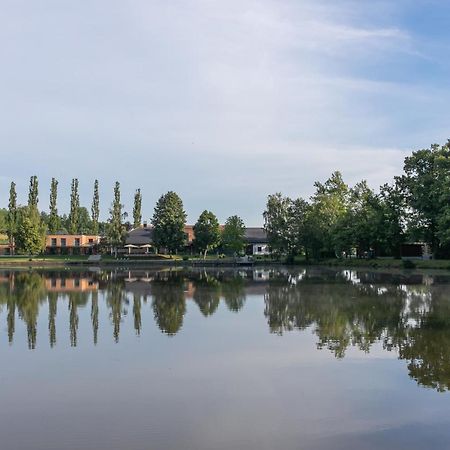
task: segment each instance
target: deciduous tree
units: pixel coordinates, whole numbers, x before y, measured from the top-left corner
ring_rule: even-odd
[[[152,223],[154,227],[153,234],[153,240],[157,248],[166,248],[170,253],[175,253],[183,247],[186,239],[184,229],[186,218],[186,214],[183,208],[183,204],[181,199],[174,191],[171,191],[161,196],[155,207]]]
[[[195,237],[194,244],[197,249],[202,252],[205,260],[208,251],[218,247],[220,243],[220,230],[218,221],[216,216],[210,211],[204,210],[194,226],[194,233]]]

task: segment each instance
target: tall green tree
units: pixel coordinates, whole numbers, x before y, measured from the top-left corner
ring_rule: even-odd
[[[344,183],[341,173],[336,170],[325,183],[316,182],[314,185],[317,190],[311,199],[311,205],[307,220],[308,240],[312,245],[312,249],[314,257],[329,256],[334,256],[342,251],[341,243],[335,239],[338,226],[348,210],[350,197],[349,187]]]
[[[450,167],[450,140],[446,145],[440,146],[436,144],[427,149],[416,151],[410,156],[405,159],[404,170],[405,174],[401,179],[407,201],[410,208],[409,219],[409,226],[412,237],[426,241],[431,245],[434,254],[438,256],[441,246],[440,237],[446,234],[448,222],[443,218],[450,214],[450,183],[449,179]]]
[[[183,204],[181,199],[174,191],[171,191],[161,196],[156,204],[152,220],[152,224],[154,228],[153,233],[153,241],[157,248],[166,248],[170,253],[175,253],[183,247],[185,243],[185,236],[184,229],[186,218],[186,214],[183,208]]]
[[[78,215],[80,206],[78,187],[79,183],[77,178],[72,179],[71,188],[70,204],[69,225],[69,234],[77,234],[79,231],[79,219]]]
[[[27,207],[29,206],[18,209],[17,221],[17,225],[14,236],[16,247],[19,252],[31,255],[40,253],[44,250],[45,244],[45,237],[46,229],[45,225],[42,221],[38,211],[35,207]]]
[[[92,204],[91,208],[92,228],[92,233],[94,234],[98,234],[99,232],[99,184],[97,178],[94,183],[94,190]]]
[[[17,226],[17,201],[16,184],[13,182],[11,182],[9,194],[8,212],[7,219],[7,233],[10,245],[11,251],[13,254],[15,245],[14,239]]]
[[[50,213],[48,219],[48,230],[50,233],[54,233],[58,231],[61,225],[60,216],[59,218],[57,207],[58,181],[54,178],[52,178],[51,183],[50,195],[49,210]]]
[[[30,179],[29,191],[28,200],[28,206],[31,208],[38,208],[38,181],[37,176],[31,176]]]
[[[265,211],[263,215],[265,221],[264,228],[267,233],[270,247],[275,254],[282,255],[286,255],[289,259],[300,253],[305,249],[304,238],[305,240],[306,227],[305,222],[309,207],[308,203],[304,200],[300,198],[294,200],[279,193],[275,194],[269,195]]]
[[[133,226],[134,228],[138,228],[141,224],[142,220],[142,215],[141,211],[142,205],[142,197],[141,190],[137,189],[135,193],[134,199],[133,216]]]
[[[122,224],[122,213],[123,205],[121,204],[120,183],[116,181],[114,189],[114,200],[111,207],[110,212],[110,216],[108,230],[108,241],[110,245],[113,252],[117,255],[117,247],[122,244],[124,231]]]
[[[238,254],[242,252],[244,248],[245,242],[245,226],[243,221],[238,215],[233,215],[226,220],[222,234],[222,244],[226,253],[233,254]]]
[[[85,207],[79,207],[78,212],[78,232],[82,234],[90,234],[93,227],[92,221],[87,208]]]
[[[204,260],[206,258],[207,252],[216,248],[220,245],[220,236],[221,238],[219,223],[216,216],[210,211],[206,210],[202,212],[194,226],[194,233],[195,237],[194,244],[199,251],[203,253]]]
[[[269,195],[267,200],[266,209],[263,214],[264,220],[264,228],[268,237],[270,246],[275,254],[281,255],[288,253],[289,243],[289,224],[290,218],[289,209],[291,205],[291,199],[282,195],[281,193],[274,193],[276,194]]]

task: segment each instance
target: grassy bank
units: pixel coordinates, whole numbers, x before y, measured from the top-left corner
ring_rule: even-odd
[[[219,258],[211,256],[206,259],[190,256],[189,258],[176,255],[171,256],[165,255],[156,255],[152,258],[133,259],[129,258],[115,258],[109,255],[103,255],[101,261],[90,263],[87,256],[65,255],[48,255],[44,256],[0,256],[0,268],[27,267],[60,267],[89,265],[102,266],[142,266],[147,265],[151,266],[158,265],[198,265],[203,263],[207,265],[233,265],[234,261],[229,258]],[[329,259],[308,261],[303,257],[297,257],[288,265],[303,266],[308,265],[350,268],[358,267],[365,268],[406,269],[433,269],[450,270],[450,260],[405,260],[389,258],[365,259]],[[284,260],[265,257],[254,258],[254,264],[258,266],[287,264]]]
[[[296,258],[294,262],[295,265],[320,265],[336,267],[344,267],[348,268],[357,267],[365,268],[408,269],[439,269],[450,270],[450,260],[407,260],[388,258],[366,259],[358,259],[354,258],[350,259],[328,259],[316,261],[306,261],[305,258]]]

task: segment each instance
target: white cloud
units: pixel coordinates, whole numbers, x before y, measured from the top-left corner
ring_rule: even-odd
[[[314,179],[321,179],[338,168],[352,181],[365,177],[375,186],[390,179],[401,167],[405,151],[445,139],[448,91],[407,70],[426,62],[412,32],[395,19],[405,5],[380,2],[278,1],[197,0],[169,2],[149,1],[80,3],[69,9],[49,0],[23,8],[15,2],[5,3],[6,14],[0,28],[2,71],[0,75],[0,153],[9,155],[9,166],[0,168],[0,177],[13,178],[26,189],[28,174],[37,173],[45,185],[52,175],[62,177],[67,187],[71,176],[78,176],[87,202],[93,178],[98,176],[108,193],[115,179],[122,180],[125,202],[129,210],[133,191],[139,185],[143,187],[145,215],[150,216],[155,199],[166,190],[176,187],[184,196],[192,220],[205,206],[218,212],[222,219],[236,211],[253,223],[259,222],[265,196],[275,190],[295,195],[310,195]],[[0,178],[0,203],[5,204],[8,184]],[[67,203],[67,191],[60,197]]]

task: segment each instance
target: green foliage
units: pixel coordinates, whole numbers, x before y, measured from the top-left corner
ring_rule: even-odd
[[[17,227],[17,199],[16,186],[14,182],[11,182],[9,196],[8,210],[8,214],[6,220],[6,232],[8,236],[11,245],[14,251],[14,237]]]
[[[72,181],[71,188],[70,207],[69,222],[68,227],[69,233],[74,234],[79,233],[79,218],[78,216],[80,205],[78,189],[78,179],[74,178]]]
[[[158,248],[166,248],[170,253],[175,253],[185,245],[185,238],[184,227],[186,219],[186,214],[183,208],[183,204],[181,199],[174,191],[170,191],[159,198],[155,208],[152,223],[154,227],[153,234],[153,241]]]
[[[401,179],[404,195],[411,209],[408,219],[408,224],[413,238],[423,240],[431,245],[434,253],[438,254],[442,245],[447,243],[448,227],[447,217],[450,213],[450,140],[445,146],[433,145],[429,148],[413,152],[411,156],[405,159],[404,170],[405,174]]]
[[[142,197],[141,190],[137,189],[134,197],[133,218],[133,226],[134,228],[138,228],[141,224],[142,220],[142,215],[141,211],[142,205]]]
[[[51,183],[50,196],[49,209],[50,213],[48,219],[48,229],[49,233],[55,233],[59,230],[61,226],[61,222],[60,218],[58,214],[57,205],[57,197],[58,181],[54,178],[52,178]]]
[[[266,230],[273,253],[280,254],[287,253],[289,245],[289,223],[290,219],[289,214],[289,209],[292,201],[288,197],[284,197],[280,192],[269,196],[268,197],[266,208],[263,214],[264,220],[264,229]]]
[[[197,249],[202,252],[205,258],[208,251],[212,250],[220,245],[220,239],[221,237],[219,225],[217,218],[212,212],[206,210],[201,213],[194,227],[195,240],[194,244]]]
[[[311,207],[308,216],[307,222],[310,239],[312,252],[315,257],[336,255],[342,250],[341,245],[337,237],[336,232],[348,209],[350,198],[350,191],[348,186],[344,183],[340,172],[334,172],[325,183],[315,182],[316,191],[311,200]]]
[[[1,208],[3,209],[0,209],[0,233],[7,233],[8,231],[8,211],[9,210]]]
[[[80,207],[79,206],[77,215],[78,217],[78,233],[83,234],[89,234],[92,232],[93,226],[91,218],[88,211],[86,207]]]
[[[231,254],[240,254],[244,248],[245,242],[245,226],[243,220],[239,216],[235,215],[230,217],[226,220],[221,239],[223,247],[226,253]]]
[[[28,200],[28,206],[31,208],[36,208],[37,210],[38,204],[38,181],[37,176],[31,176],[30,179],[29,191]]]
[[[15,244],[18,251],[25,254],[37,254],[43,251],[45,244],[45,237],[46,229],[45,225],[42,221],[37,209],[33,207],[20,207],[17,212],[17,226],[14,234]]]
[[[123,206],[121,203],[120,187],[120,183],[116,181],[114,189],[114,199],[110,213],[110,217],[108,229],[108,241],[111,246],[116,248],[118,246],[123,242],[124,234],[124,230],[122,224],[122,212]]]
[[[94,190],[92,203],[91,210],[91,219],[92,217],[91,231],[94,235],[99,233],[99,185],[98,180],[95,180],[94,185]]]
[[[290,258],[299,253],[305,248],[305,241],[308,233],[307,222],[309,211],[309,205],[302,199],[293,200],[288,197],[284,197],[280,192],[273,195],[269,195],[265,211],[263,215],[265,222],[264,227],[268,235],[270,247],[275,254],[282,255],[286,255]]]

